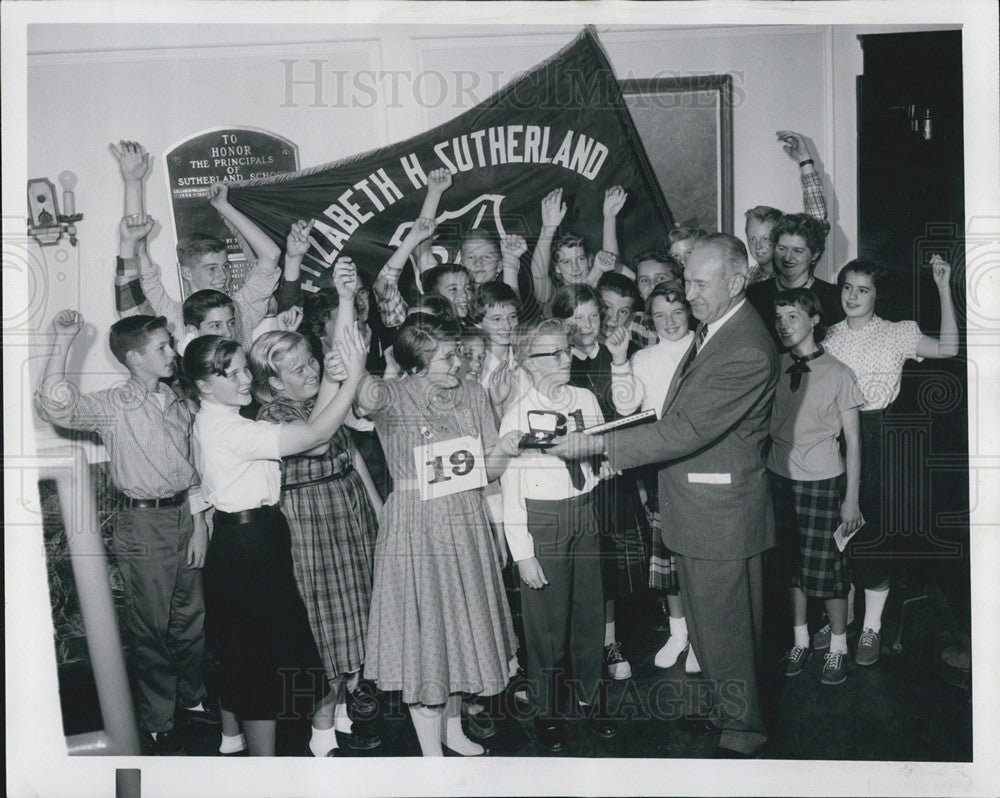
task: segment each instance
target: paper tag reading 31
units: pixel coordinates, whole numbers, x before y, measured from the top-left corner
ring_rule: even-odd
[[[414,447],[415,466],[421,499],[428,500],[468,490],[484,487],[487,483],[482,445],[479,437],[466,436]]]

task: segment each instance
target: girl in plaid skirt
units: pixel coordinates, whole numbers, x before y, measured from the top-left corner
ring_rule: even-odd
[[[375,539],[378,528],[376,514],[360,468],[365,468],[344,425],[325,443],[304,453],[282,458],[281,508],[289,523],[295,580],[332,690],[314,715],[310,748],[313,756],[325,756],[339,745],[337,733],[350,748],[370,749],[381,743],[369,721],[375,709],[370,698],[358,690],[359,676],[365,657],[364,641],[370,604]],[[312,354],[307,339],[296,332],[271,331],[257,338],[250,354],[254,396],[262,403],[257,419],[274,423],[306,423],[314,412],[321,379],[320,365]]]
[[[863,522],[858,502],[861,463],[858,409],[864,401],[852,371],[827,353],[819,344],[826,329],[821,325],[821,307],[817,296],[807,289],[798,288],[780,292],[774,300],[776,330],[783,345],[790,349],[782,357],[782,373],[776,391],[770,427],[772,445],[766,462],[771,481],[783,574],[789,585],[794,627],[794,644],[782,660],[786,676],[800,674],[811,655],[807,622],[807,597],[823,598],[831,626],[831,643],[821,675],[823,684],[839,684],[847,678],[847,647],[846,632],[847,600],[850,584],[848,558],[833,539],[840,526],[845,536],[855,532]],[[846,470],[838,444],[842,432],[846,443]]]

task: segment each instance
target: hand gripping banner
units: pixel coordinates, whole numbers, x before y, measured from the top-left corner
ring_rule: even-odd
[[[278,176],[234,183],[228,192],[231,203],[262,228],[282,248],[294,220],[314,219],[310,251],[304,262],[303,288],[311,290],[328,283],[328,273],[339,256],[351,256],[369,285],[420,212],[430,170],[445,167],[453,174],[453,185],[442,195],[434,244],[440,258],[457,261],[457,239],[477,226],[501,235],[520,234],[532,245],[541,225],[541,199],[552,190],[561,187],[568,210],[560,231],[584,235],[594,252],[601,248],[603,192],[618,184],[628,190],[629,200],[618,216],[618,237],[624,259],[660,243],[674,222],[622,96],[616,76],[592,28],[588,27],[569,45],[474,108],[451,121],[406,141],[333,163]]]

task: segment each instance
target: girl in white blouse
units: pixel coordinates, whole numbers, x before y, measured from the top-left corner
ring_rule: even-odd
[[[654,287],[647,300],[646,313],[652,320],[659,339],[658,343],[636,351],[630,360],[626,360],[629,342],[628,330],[624,326],[617,329],[607,338],[606,345],[612,353],[612,396],[615,408],[621,415],[628,415],[640,410],[654,409],[659,419],[675,372],[691,346],[694,335],[690,328],[690,308],[686,300],[683,287],[673,282],[661,282]],[[654,657],[654,664],[661,668],[670,668],[689,645],[685,613],[670,552],[663,547],[659,528],[656,472],[654,468],[645,481],[653,529],[652,553],[650,565],[650,588],[665,592],[670,633],[669,638]],[[692,648],[685,661],[685,671],[693,674],[701,670]]]
[[[304,608],[294,582],[287,522],[280,510],[280,458],[309,450],[329,440],[344,420],[364,371],[365,350],[356,331],[337,343],[346,378],[338,387],[331,375],[326,377],[308,422],[277,424],[251,421],[240,416],[238,410],[251,402],[251,378],[245,354],[237,342],[212,335],[197,338],[185,349],[184,368],[188,383],[196,387],[200,408],[193,423],[192,446],[207,500],[215,506],[212,534],[204,571],[207,637],[220,662],[218,681],[223,717],[223,752],[234,752],[246,745],[252,756],[274,756],[277,714],[295,711],[296,705],[286,703],[289,691],[315,690],[318,699],[325,692],[326,684]]]
[[[890,506],[894,486],[891,479],[883,480],[881,475],[894,473],[891,463],[882,463],[884,412],[899,394],[903,365],[907,359],[946,358],[956,356],[959,344],[958,330],[950,287],[951,266],[936,254],[930,262],[941,305],[941,329],[939,339],[924,335],[915,321],[888,322],[874,312],[878,296],[883,292],[888,275],[886,269],[870,261],[854,260],[843,267],[837,281],[846,318],[829,328],[824,344],[825,350],[853,370],[866,402],[860,409],[862,456],[860,504],[865,523],[852,541],[852,570],[855,585],[865,589],[865,615],[855,659],[859,665],[873,665],[879,657],[881,617],[889,591],[889,560],[887,555],[893,536],[883,528],[880,516],[881,505]],[[829,627],[824,627],[814,638],[813,647],[821,649],[829,646]]]

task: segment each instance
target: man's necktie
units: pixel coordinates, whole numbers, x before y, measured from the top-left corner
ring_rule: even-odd
[[[786,373],[791,375],[791,390],[794,394],[799,388],[801,383],[802,375],[811,371],[807,364],[809,360],[814,360],[824,353],[824,351],[821,346],[815,353],[801,358],[793,353],[790,353],[793,360],[793,364],[786,369]]]
[[[707,335],[707,325],[701,323],[696,331],[695,338],[691,349],[682,367],[681,372],[682,376],[687,371],[695,359]]]

